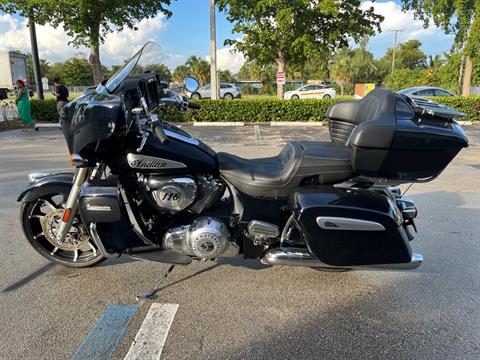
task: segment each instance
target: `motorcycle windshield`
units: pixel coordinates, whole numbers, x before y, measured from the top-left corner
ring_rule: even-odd
[[[104,85],[109,93],[113,93],[129,75],[136,74],[141,74],[147,72],[152,72],[163,75],[165,66],[163,61],[165,57],[164,52],[160,46],[153,42],[148,42],[129,60],[119,69],[116,71]]]

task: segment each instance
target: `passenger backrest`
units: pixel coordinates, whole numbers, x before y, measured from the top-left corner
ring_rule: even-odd
[[[333,143],[345,145],[354,128],[363,122],[374,119],[383,114],[390,116],[394,111],[389,100],[395,95],[390,91],[383,88],[376,88],[361,100],[354,100],[340,101],[330,106],[325,114],[329,120],[329,124],[330,136]]]

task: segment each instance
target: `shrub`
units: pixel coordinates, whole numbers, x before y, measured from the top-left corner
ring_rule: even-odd
[[[196,100],[203,107],[199,110],[181,113],[169,107],[162,107],[156,111],[163,119],[173,122],[203,122],[208,121],[212,122],[221,121],[244,122],[248,123],[278,121],[319,121],[324,120],[326,111],[331,104],[347,98],[327,99],[281,100],[270,98],[253,98],[233,100]],[[433,100],[454,108],[467,114],[466,120],[475,121],[480,121],[480,96],[463,97],[458,96],[454,97],[431,98]],[[54,100],[41,101],[32,99],[32,109],[33,117],[38,121],[49,121],[54,122],[59,121]]]
[[[50,99],[42,101],[33,99],[31,102],[32,115],[35,120],[38,121],[54,122],[58,122],[59,118],[58,113],[56,107],[56,103],[55,99]]]
[[[480,121],[480,96],[471,96],[467,97],[459,96],[453,96],[449,97],[433,97],[429,99],[465,113],[466,115],[464,120],[475,121]]]
[[[183,121],[188,122],[193,121],[202,122],[206,121],[257,122],[284,121],[319,121],[325,118],[325,114],[328,106],[338,100],[333,99],[317,100],[312,99],[306,100],[283,100],[262,98],[262,99],[249,98],[247,99],[224,101],[200,100],[197,102],[202,106],[200,110],[192,111],[182,114],[177,113],[173,115],[170,109],[163,109],[158,112],[166,121]]]

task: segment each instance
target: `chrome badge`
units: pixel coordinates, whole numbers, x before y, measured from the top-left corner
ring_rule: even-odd
[[[151,170],[167,169],[186,168],[186,165],[182,163],[167,159],[160,158],[137,154],[129,153],[127,156],[127,161],[130,167],[136,169],[153,169]]]

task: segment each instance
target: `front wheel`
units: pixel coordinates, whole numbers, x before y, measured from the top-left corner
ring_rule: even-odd
[[[199,93],[194,93],[191,95],[191,99],[199,99],[201,98]]]
[[[65,189],[65,192],[57,190],[47,194],[30,202],[23,202],[21,208],[21,220],[24,233],[28,241],[37,252],[49,260],[65,266],[78,268],[92,266],[99,263],[105,259],[99,250],[93,242],[85,226],[82,222],[78,214],[77,215],[68,234],[63,242],[59,242],[55,236],[63,214],[65,202],[68,196],[69,189]]]
[[[291,98],[293,100],[298,100],[299,98],[299,96],[297,95],[292,95]]]
[[[323,99],[331,99],[331,96],[329,94],[325,94],[323,97]]]

